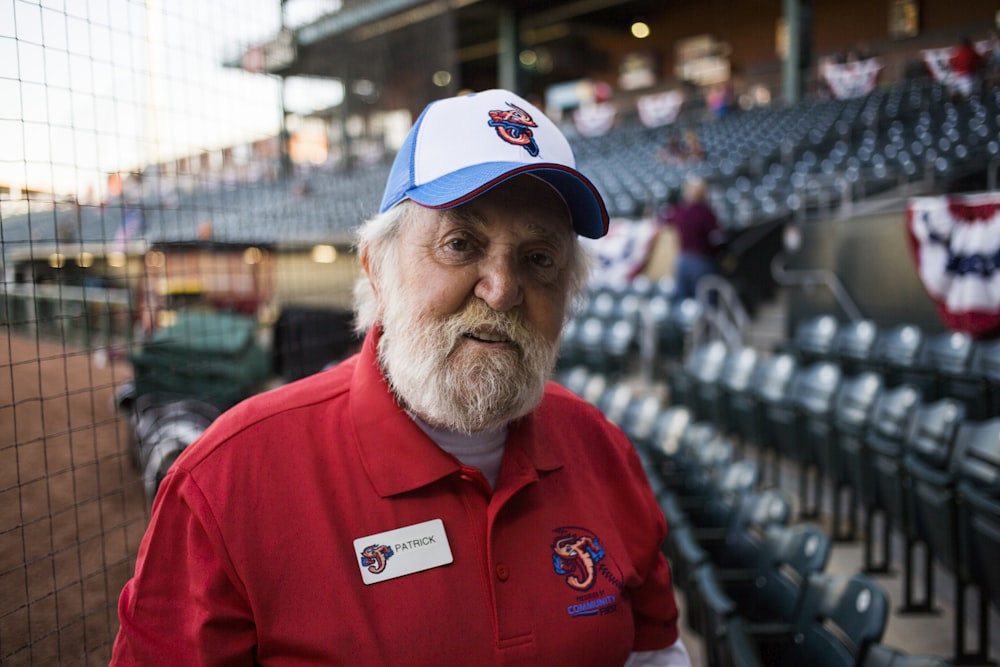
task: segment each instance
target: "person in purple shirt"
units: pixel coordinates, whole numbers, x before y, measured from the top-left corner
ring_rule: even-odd
[[[685,180],[682,201],[667,212],[664,222],[676,230],[678,241],[678,254],[675,267],[675,284],[672,299],[675,304],[695,296],[698,282],[703,276],[719,272],[717,257],[718,251],[725,238],[717,217],[706,201],[707,185],[702,177],[692,174]]]

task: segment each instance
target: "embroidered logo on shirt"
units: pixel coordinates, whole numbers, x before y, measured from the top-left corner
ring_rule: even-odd
[[[567,607],[567,613],[573,617],[610,614],[617,609],[618,594],[623,590],[621,571],[601,546],[599,538],[589,530],[576,527],[562,527],[555,530],[555,537],[552,544],[552,562],[555,573],[561,576],[568,587],[579,594],[575,602]]]

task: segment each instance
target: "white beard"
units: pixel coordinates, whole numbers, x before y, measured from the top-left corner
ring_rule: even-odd
[[[550,342],[526,327],[516,315],[494,311],[477,298],[464,311],[440,320],[431,320],[415,311],[404,289],[383,290],[386,297],[381,320],[383,330],[378,349],[380,364],[395,395],[402,405],[432,426],[469,434],[501,427],[533,410],[541,400],[546,382],[554,366],[558,350],[558,341]],[[463,334],[485,327],[513,341],[515,349],[492,350],[464,340]]]

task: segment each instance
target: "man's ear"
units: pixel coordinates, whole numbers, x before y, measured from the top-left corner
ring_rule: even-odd
[[[359,256],[361,266],[375,296],[376,302],[380,304],[381,302],[379,291],[379,287],[375,278],[374,271],[371,265],[370,257],[367,246],[360,249]]]

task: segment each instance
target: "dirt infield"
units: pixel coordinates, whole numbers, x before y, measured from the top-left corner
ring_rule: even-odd
[[[128,458],[129,425],[114,408],[114,389],[132,373],[127,363],[96,364],[87,351],[64,350],[61,344],[8,335],[0,330],[0,665],[106,665],[117,624],[116,599],[134,567],[135,553],[148,520],[141,480]]]

